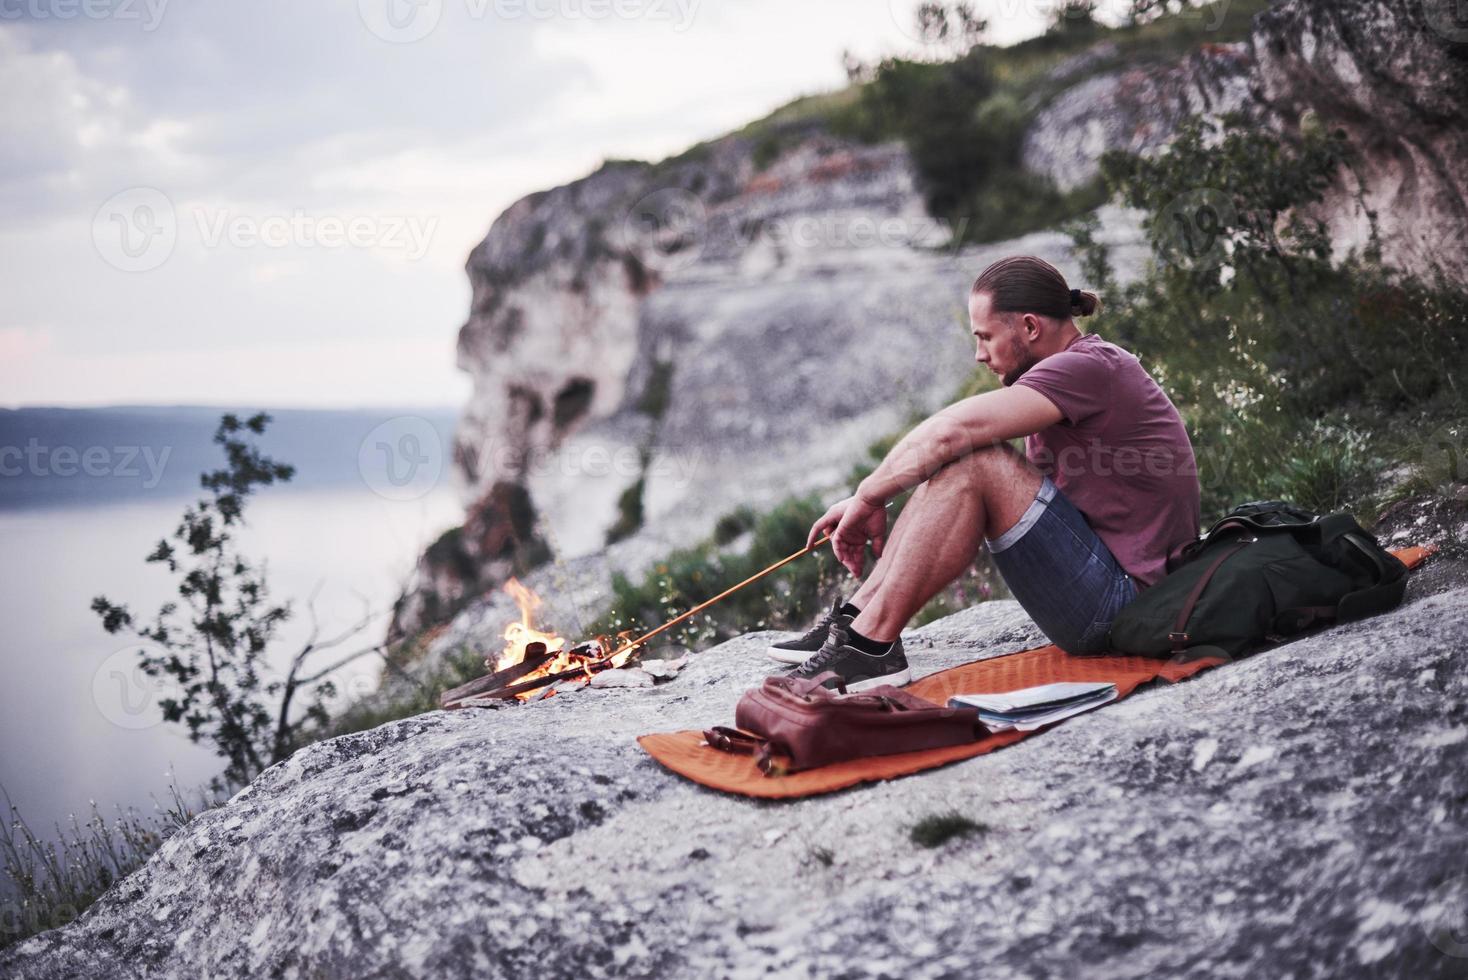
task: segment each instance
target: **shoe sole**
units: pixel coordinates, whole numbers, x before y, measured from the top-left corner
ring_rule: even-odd
[[[770,646],[766,652],[768,658],[777,662],[790,665],[799,665],[818,651],[796,651]]]
[[[855,693],[881,686],[888,685],[903,687],[911,681],[910,667],[894,673],[846,684],[847,693]]]

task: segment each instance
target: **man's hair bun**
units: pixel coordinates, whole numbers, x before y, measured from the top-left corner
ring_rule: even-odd
[[[1101,300],[1096,293],[1087,290],[1071,289],[1070,294],[1072,316],[1089,316],[1099,312],[1102,307]]]
[[[998,313],[1034,313],[1062,320],[1077,316],[1089,316],[1101,311],[1101,300],[1095,292],[1069,288],[1062,273],[1050,263],[1036,256],[1011,256],[992,263],[976,279],[971,290],[972,294],[988,294],[992,301],[991,309]]]

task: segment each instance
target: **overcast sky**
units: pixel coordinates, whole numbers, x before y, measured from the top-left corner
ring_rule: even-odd
[[[460,405],[469,385],[454,367],[454,340],[469,303],[463,260],[499,212],[521,195],[583,176],[607,157],[657,159],[756,118],[797,95],[840,87],[843,48],[867,57],[915,49],[907,17],[916,0],[0,0],[0,365],[0,404],[197,403],[285,406]],[[1013,40],[1037,29],[1044,0],[996,0],[987,5],[995,41]]]

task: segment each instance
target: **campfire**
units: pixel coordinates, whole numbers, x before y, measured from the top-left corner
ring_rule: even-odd
[[[687,661],[687,654],[675,660],[647,660],[630,669],[625,666],[635,658],[639,658],[648,641],[699,614],[717,602],[827,543],[830,535],[824,535],[815,542],[696,605],[639,637],[625,631],[614,638],[603,636],[567,649],[563,637],[534,628],[534,614],[541,600],[513,577],[503,588],[515,601],[521,617],[504,631],[506,646],[498,657],[486,659],[485,666],[493,672],[441,695],[440,702],[444,708],[493,705],[508,700],[523,701],[536,700],[587,685],[604,686],[646,687],[675,676]]]
[[[614,638],[603,635],[568,648],[566,639],[554,632],[537,629],[534,617],[542,602],[539,596],[513,577],[502,588],[513,599],[519,612],[519,620],[509,624],[504,631],[505,647],[496,655],[486,658],[485,666],[491,673],[443,694],[441,702],[445,707],[470,706],[496,701],[524,701],[537,700],[589,684],[598,673],[624,667],[641,653],[641,645],[627,642],[633,634],[623,632]]]

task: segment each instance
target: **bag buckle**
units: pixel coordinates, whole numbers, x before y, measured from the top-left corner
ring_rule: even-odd
[[[1168,637],[1169,642],[1176,644],[1179,643],[1187,643],[1190,639],[1190,634],[1183,632],[1169,632]]]

